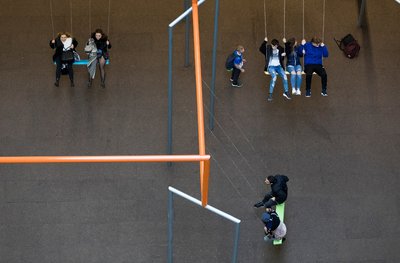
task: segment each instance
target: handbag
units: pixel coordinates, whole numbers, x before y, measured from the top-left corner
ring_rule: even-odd
[[[80,61],[81,59],[79,54],[75,51],[73,51],[74,56],[74,60],[76,61]]]
[[[64,62],[73,62],[74,60],[74,54],[72,50],[66,50],[68,51],[63,51],[61,57],[61,61]]]

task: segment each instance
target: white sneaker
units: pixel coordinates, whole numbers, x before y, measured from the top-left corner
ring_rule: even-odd
[[[296,94],[296,89],[294,88],[292,88],[292,94]]]
[[[301,91],[302,90],[298,89],[295,94],[297,95],[301,95]]]

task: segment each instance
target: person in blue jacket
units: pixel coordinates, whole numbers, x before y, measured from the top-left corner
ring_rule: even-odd
[[[302,55],[301,51],[299,47],[295,38],[290,38],[289,40],[283,39],[285,43],[286,59],[287,59],[286,70],[289,72],[290,76],[291,83],[292,89],[292,94],[295,95],[301,95],[302,72],[302,68],[300,60],[300,58]]]
[[[306,77],[306,97],[311,97],[311,87],[312,75],[314,72],[321,77],[322,88],[321,95],[324,96],[328,96],[327,91],[327,74],[324,67],[322,62],[323,58],[329,57],[328,50],[327,48],[319,37],[314,36],[309,43],[304,39],[302,40],[302,44],[299,48],[304,56],[304,61]]]
[[[243,46],[239,45],[233,53],[234,58],[233,63],[231,81],[231,85],[234,87],[238,87],[239,89],[242,85],[243,84],[239,82],[239,79],[240,73],[245,72],[245,70],[243,66],[246,61],[243,57],[243,52],[244,54],[245,50]]]

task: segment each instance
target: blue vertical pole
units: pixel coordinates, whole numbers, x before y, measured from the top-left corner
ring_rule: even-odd
[[[235,236],[234,247],[232,259],[232,263],[236,263],[237,261],[238,248],[239,238],[240,227],[240,223],[237,223],[236,226],[236,231]]]
[[[211,82],[210,101],[210,110],[209,125],[211,130],[213,130],[214,126],[214,119],[215,89],[215,85],[216,65],[216,57],[217,47],[218,29],[219,9],[219,0],[215,0],[215,7],[214,28],[214,37],[213,35],[214,41],[213,45],[212,66],[212,78]]]
[[[173,261],[173,218],[174,214],[173,207],[173,192],[171,191],[169,191],[168,197],[169,195],[168,202],[168,263],[172,263]]]
[[[173,28],[169,26],[169,49],[168,56],[169,54],[168,61],[168,147],[167,152],[170,156],[172,153],[172,102],[173,98],[172,85],[172,62],[173,36]],[[167,165],[171,166],[171,162]]]
[[[184,66],[187,67],[189,66],[189,42],[190,24],[190,17],[188,14],[185,19],[185,59]],[[184,0],[184,9],[185,11],[191,7],[189,6],[191,6],[189,2],[191,0]]]

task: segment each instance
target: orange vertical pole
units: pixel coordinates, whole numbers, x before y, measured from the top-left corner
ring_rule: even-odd
[[[201,63],[200,40],[199,28],[199,24],[198,7],[197,0],[192,0],[192,15],[193,27],[194,49],[195,75],[196,85],[197,116],[198,124],[198,135],[199,151],[199,155],[205,155],[205,144],[204,121],[203,99],[202,92],[202,86]],[[208,192],[208,179],[204,178],[208,176],[205,174],[205,165],[204,161],[200,161],[200,174],[202,201],[203,206],[207,205],[206,197]]]

